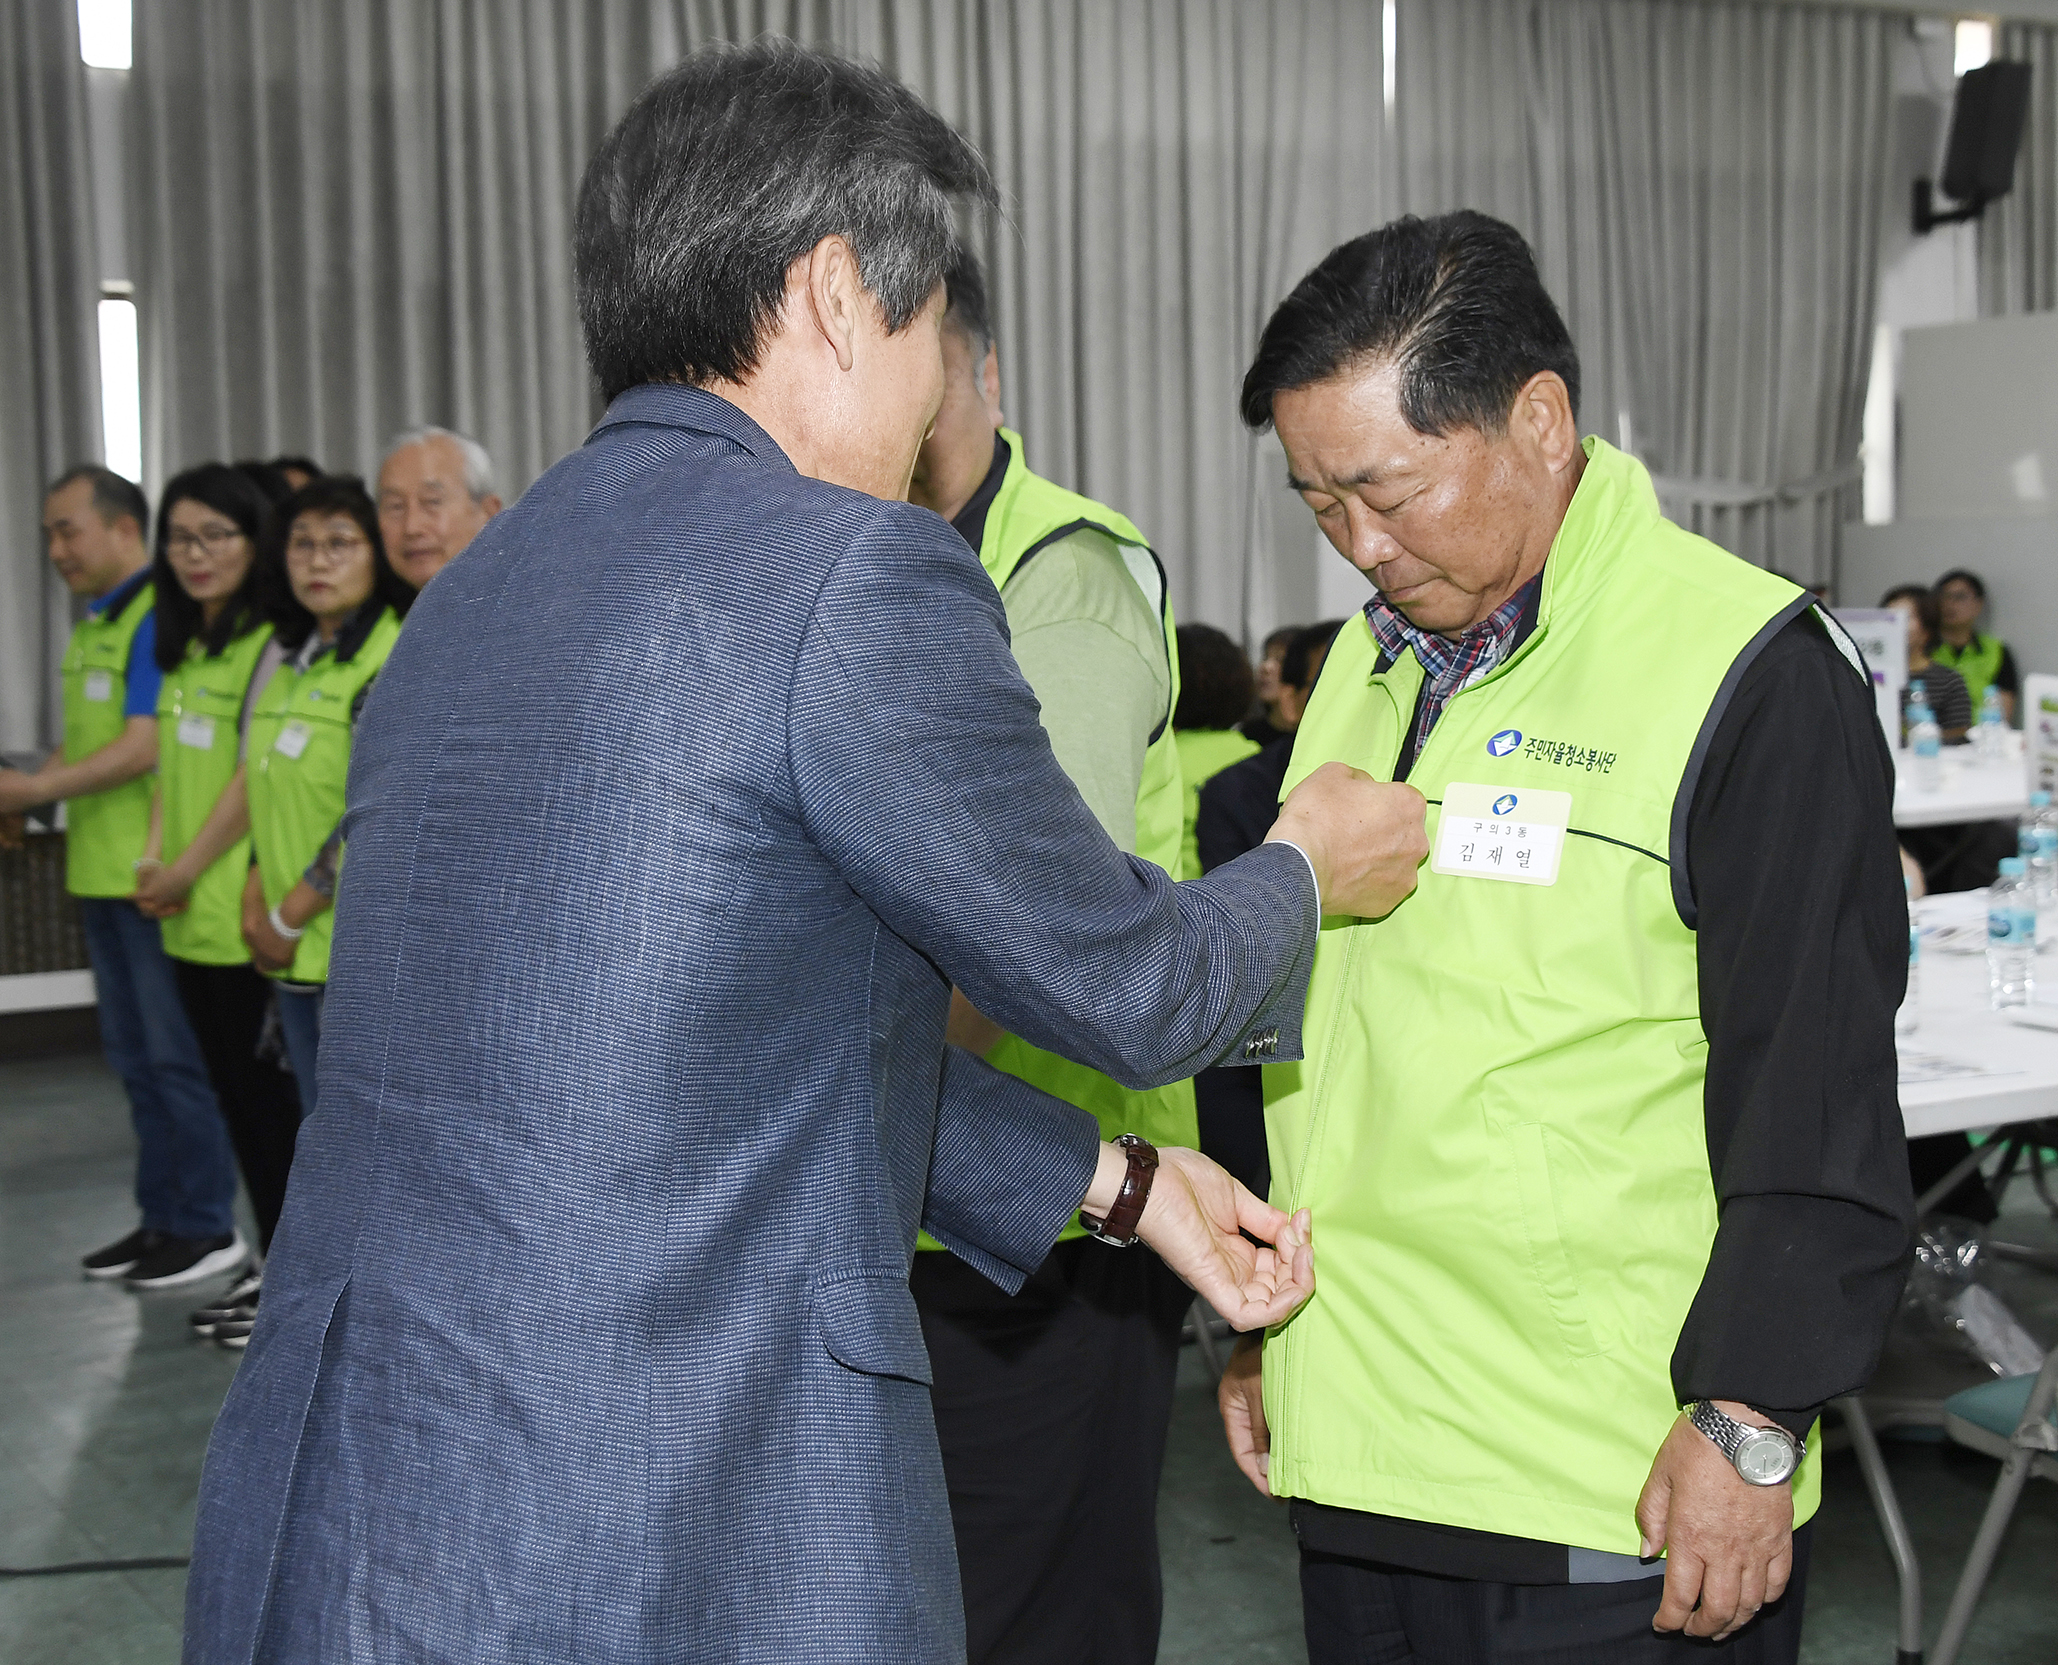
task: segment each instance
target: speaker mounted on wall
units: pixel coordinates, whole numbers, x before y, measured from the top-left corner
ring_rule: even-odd
[[[1934,183],[1927,177],[1914,180],[1914,231],[1921,236],[1937,225],[1977,219],[1988,203],[2006,195],[2011,188],[2028,109],[2031,71],[2028,63],[1995,61],[1964,73],[1957,84],[1941,182],[1942,192],[1961,206],[1940,211],[1934,207]]]

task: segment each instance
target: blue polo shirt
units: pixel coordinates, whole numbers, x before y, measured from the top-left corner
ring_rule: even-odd
[[[156,616],[154,607],[141,622],[131,640],[129,660],[124,669],[125,690],[124,717],[156,716],[162,676],[155,658]],[[114,589],[88,605],[87,611],[97,617],[119,614],[150,579],[151,569],[147,566]]]

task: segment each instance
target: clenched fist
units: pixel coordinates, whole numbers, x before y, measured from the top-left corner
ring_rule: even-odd
[[[1302,781],[1286,799],[1266,841],[1290,841],[1306,852],[1314,866],[1323,912],[1379,919],[1392,912],[1415,888],[1418,868],[1428,855],[1425,798],[1404,783],[1385,783],[1340,762],[1328,762]]]

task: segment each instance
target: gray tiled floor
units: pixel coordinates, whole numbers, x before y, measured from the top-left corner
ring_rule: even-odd
[[[75,1257],[134,1223],[125,1189],[132,1152],[117,1089],[94,1059],[0,1062],[0,1566],[184,1553],[207,1428],[236,1365],[233,1356],[189,1340],[184,1320],[193,1291],[144,1298],[78,1278]],[[1282,1511],[1254,1495],[1227,1460],[1199,1361],[1184,1363],[1161,1506],[1167,1600],[1163,1665],[1301,1665],[1294,1548]],[[177,1658],[184,1573],[175,1570],[0,1580],[0,1660],[7,1665],[171,1665]],[[1807,1665],[1891,1665],[1894,1610],[1891,1570],[1847,1452],[1830,1454],[1804,1658]],[[1967,1665],[2050,1665],[2058,1656],[2058,1486],[2031,1487],[1967,1649]],[[1941,1445],[1891,1442],[1887,1453],[1929,1571],[1932,1632],[1993,1479],[1991,1462]],[[2045,1343],[2058,1338],[2058,1299],[2051,1284],[2005,1267],[1999,1286]],[[2011,1200],[2009,1236],[2058,1245],[2058,1230],[2021,1194]]]

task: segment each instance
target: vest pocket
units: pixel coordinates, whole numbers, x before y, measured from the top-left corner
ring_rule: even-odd
[[[1549,1147],[1554,1135],[1542,1124],[1524,1123],[1509,1127],[1506,1136],[1520,1195],[1522,1225],[1533,1271],[1567,1351],[1573,1358],[1597,1357],[1602,1351],[1587,1320],[1575,1270],[1559,1226],[1559,1204],[1552,1180]]]

